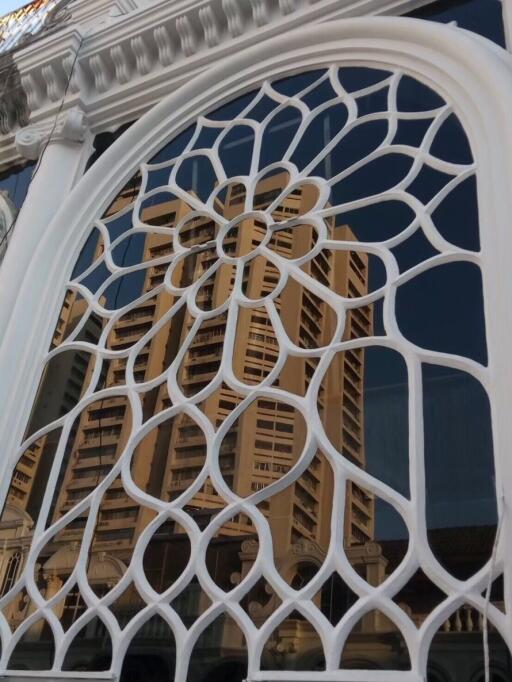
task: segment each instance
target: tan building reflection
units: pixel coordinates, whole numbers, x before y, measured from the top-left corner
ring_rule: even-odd
[[[271,527],[276,568],[295,590],[305,586],[321,565],[330,542],[334,474],[324,455],[316,452],[307,468],[292,484],[257,505]],[[250,404],[228,430],[219,448],[219,469],[227,487],[242,498],[260,491],[290,471],[301,455],[307,431],[303,416],[289,403],[261,396]],[[77,418],[66,446],[50,515],[54,522],[97,488],[122,453],[131,429],[131,411],[125,396],[96,400]],[[205,433],[190,415],[180,414],[151,431],[134,452],[131,474],[140,489],[162,500],[174,500],[187,491],[200,474],[206,459]],[[8,593],[22,570],[60,436],[57,429],[39,440],[23,454],[14,472],[7,503],[0,524],[0,595]],[[130,498],[118,476],[105,491],[94,532],[94,540],[87,567],[90,584],[98,595],[105,594],[120,580],[130,562],[137,539],[155,514]],[[365,469],[363,389],[365,365],[363,349],[338,354],[324,377],[317,402],[327,434],[334,446],[355,464]],[[374,541],[375,507],[373,496],[354,483],[347,484],[343,541],[351,564],[370,584],[379,585],[393,566],[397,547],[387,550]],[[176,301],[169,293],[149,294],[163,281],[168,264],[148,267],[135,292],[130,281],[116,283],[101,301],[113,309],[146,292],[149,297],[115,323],[108,337],[108,348],[119,351],[132,347],[164,317]],[[93,378],[94,360],[85,351],[69,351],[56,357],[46,370],[29,428],[30,433],[71,410]],[[280,345],[264,306],[248,306],[239,312],[232,363],[234,375],[247,385],[257,384],[277,365]],[[325,302],[293,280],[280,292],[275,304],[286,333],[301,348],[317,348],[331,342],[337,320]],[[251,517],[241,512],[222,526],[211,543],[206,558],[210,577],[225,590],[231,589],[249,572],[258,551],[257,534]],[[407,668],[408,658],[394,625],[380,613],[365,615],[344,654],[344,664],[355,667]],[[227,315],[212,316],[197,329],[176,375],[184,395],[196,395],[216,377],[225,344]],[[323,658],[317,632],[295,611],[274,633],[261,659],[265,668],[323,669]],[[219,624],[199,642],[201,670],[192,668],[191,680],[243,679],[244,642],[239,630],[228,621]],[[301,268],[314,279],[345,297],[362,297],[368,290],[368,259],[353,251],[323,252]],[[182,308],[140,349],[132,372],[137,383],[159,378],[174,359],[193,328],[194,318]],[[149,583],[160,593],[173,583],[188,561],[188,540],[180,525],[170,522],[162,525],[147,548],[144,564]],[[38,562],[38,585],[47,598],[58,591],[73,570],[87,515],[75,517],[43,551]],[[199,279],[215,261],[218,227],[210,218],[193,215],[180,229],[180,240],[194,254],[173,271],[172,283],[186,287]],[[154,666],[154,680],[167,679],[170,671],[154,651],[149,657],[144,647],[164,634],[150,622],[140,633],[125,680],[137,680],[138,664],[142,681],[148,664]],[[279,272],[269,261],[257,256],[245,267],[242,288],[248,299],[260,300],[278,286]],[[265,237],[266,226],[252,215],[226,234],[221,247],[230,257],[245,256]],[[69,662],[72,669],[101,669],[105,628],[94,621],[81,633],[80,645]],[[196,304],[205,311],[215,310],[230,298],[236,270],[225,264],[197,291]],[[298,396],[305,394],[317,366],[316,357],[288,359],[273,385]],[[313,601],[334,624],[356,600],[338,576],[331,578]],[[226,504],[209,477],[184,507],[203,529]],[[200,409],[217,429],[244,397],[223,384],[200,403]],[[314,244],[314,229],[306,223],[297,230],[276,232],[271,245],[283,258],[298,258]],[[184,201],[175,199],[144,208],[141,218],[149,225],[170,228],[192,211]],[[267,584],[260,580],[241,604],[259,627],[280,603]],[[51,346],[56,348],[80,321],[87,306],[74,292],[67,293]],[[187,625],[191,624],[210,604],[196,579],[172,604]],[[277,221],[304,214],[315,201],[312,186],[289,193],[272,214]],[[254,212],[266,210],[287,185],[288,177],[283,172],[260,181],[253,202]],[[344,340],[372,334],[373,310],[370,306],[351,309],[347,315]],[[87,609],[76,586],[54,610],[66,628]],[[142,398],[144,421],[171,405],[164,379]],[[217,200],[216,209],[233,221],[245,199],[245,187],[234,184]],[[172,241],[166,234],[148,234],[141,249],[144,263],[172,253]],[[144,605],[134,589],[128,589],[112,608],[122,627]],[[115,359],[103,365],[97,389],[124,384],[127,359]],[[29,599],[21,593],[4,608],[4,614],[14,628],[33,610]],[[80,338],[95,343],[104,329],[100,318],[92,314],[80,330]],[[49,632],[37,624],[29,632],[35,668]],[[355,240],[350,228],[330,225],[331,239]],[[132,200],[134,188],[124,190],[110,209],[112,215]],[[220,654],[228,668],[203,674]],[[429,603],[420,614],[409,607],[410,615],[420,623],[431,608]],[[131,249],[129,241],[121,252],[121,261]],[[13,668],[24,664],[21,658],[13,658]]]

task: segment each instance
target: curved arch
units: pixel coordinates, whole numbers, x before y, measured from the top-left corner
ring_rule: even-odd
[[[43,345],[50,337],[66,279],[90,228],[90,219],[107,205],[135,168],[201,114],[247,91],[262,80],[332,63],[381,66],[404,70],[437,90],[452,103],[465,126],[480,169],[479,184],[482,248],[483,257],[504,266],[507,242],[508,220],[512,207],[508,184],[512,179],[511,161],[505,153],[495,155],[491,162],[487,151],[512,148],[512,128],[508,120],[512,99],[508,86],[511,70],[494,49],[455,29],[404,19],[369,19],[365,20],[346,20],[296,32],[240,53],[236,63],[222,64],[184,86],[164,100],[126,132],[84,176],[51,224],[22,281],[12,269],[16,259],[15,248],[0,277],[0,286],[20,286],[18,298],[0,339],[0,372],[5,379],[0,390],[0,433],[5,436],[6,451],[15,453],[36,389],[41,367],[26,358],[41,358]],[[487,322],[492,360],[490,367],[499,399],[495,413],[496,452],[501,452],[500,443],[509,441],[511,434],[506,413],[506,377],[495,370],[504,345],[503,327],[512,321],[507,304],[510,292],[489,272],[484,274],[488,306],[493,306],[495,316]],[[425,668],[429,631],[423,631],[421,645],[411,624],[405,636],[416,645],[409,652],[416,661],[416,670]],[[498,625],[510,643],[512,638],[500,621]],[[5,495],[9,479],[4,475],[1,491]],[[498,476],[504,477],[503,467],[497,463]]]

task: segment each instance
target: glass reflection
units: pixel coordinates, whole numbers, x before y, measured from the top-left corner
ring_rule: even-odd
[[[17,461],[0,524],[0,595],[6,597],[3,612],[13,631],[35,611],[24,581],[24,568],[36,528],[49,530],[32,578],[65,631],[89,610],[74,572],[85,530],[89,529],[86,574],[90,586],[124,631],[147,604],[150,589],[166,608],[137,624],[124,660],[121,682],[170,681],[180,655],[164,612],[173,614],[189,632],[200,621],[187,680],[240,682],[246,676],[247,646],[237,620],[219,608],[214,619],[201,618],[230,592],[258,629],[274,618],[260,661],[263,671],[324,671],[325,655],[317,628],[299,604],[302,593],[333,627],[360,607],[341,654],[339,669],[408,670],[412,663],[399,625],[381,610],[364,611],[362,584],[376,587],[400,572],[412,538],[402,510],[416,499],[418,455],[409,451],[414,424],[410,423],[412,399],[423,395],[428,541],[441,569],[464,581],[490,558],[496,521],[490,406],[482,385],[462,367],[467,357],[485,363],[486,350],[480,273],[476,265],[461,261],[413,270],[453,245],[477,245],[475,220],[455,221],[475,202],[474,182],[458,183],[456,195],[438,196],[447,181],[444,173],[409,178],[410,194],[439,214],[439,230],[415,223],[414,211],[393,194],[380,202],[375,196],[406,180],[412,160],[389,153],[362,164],[386,137],[419,147],[438,114],[444,105],[436,93],[408,78],[399,84],[398,127],[390,137],[386,115],[389,72],[347,68],[338,75],[367,120],[340,137],[347,115],[346,106],[325,106],[336,94],[325,72],[303,74],[273,84],[279,94],[301,96],[313,116],[299,143],[293,141],[301,110],[249,94],[209,116],[219,124],[237,114],[266,125],[259,163],[252,164],[256,137],[247,125],[235,126],[229,134],[201,134],[188,154],[191,131],[152,161],[162,163],[185,151],[185,158],[166,167],[135,174],[118,194],[84,245],[61,308],[27,434],[31,439]],[[63,662],[66,670],[101,671],[111,667],[111,641],[103,621],[93,618],[81,624]],[[415,573],[394,595],[394,603],[418,628],[446,595],[417,557]],[[453,615],[441,629],[431,651],[432,680],[443,659],[455,660],[462,636],[482,630],[476,608]],[[46,625],[30,625],[21,650],[33,670],[48,665],[29,651],[52,651]],[[440,158],[471,164],[465,135],[442,136],[455,146]],[[273,563],[259,563],[263,527],[272,541]],[[492,608],[504,608],[503,586],[498,578],[491,594]],[[344,570],[324,567],[332,549],[347,560]],[[215,152],[228,177],[222,179],[201,145]],[[420,355],[421,380],[411,370],[411,354]],[[133,568],[137,555],[146,580],[141,586]],[[202,554],[195,553],[194,531],[203,535]],[[424,354],[452,353],[437,365]],[[252,168],[256,177],[231,177]],[[114,598],[112,591],[122,579],[124,587]],[[500,666],[505,651],[496,649]]]

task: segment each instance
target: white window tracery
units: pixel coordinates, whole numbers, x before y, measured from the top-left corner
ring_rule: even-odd
[[[486,562],[461,582],[444,564],[429,535],[425,475],[422,397],[425,385],[435,380],[423,367],[449,368],[478,388],[481,401],[490,387],[485,342],[454,352],[423,346],[403,332],[396,311],[403,287],[440,267],[466,263],[474,273],[481,269],[480,250],[455,243],[436,225],[435,212],[458,188],[477,176],[473,158],[447,159],[432,150],[455,117],[452,106],[432,92],[436,105],[426,109],[402,109],[398,99],[403,84],[423,86],[400,70],[359,71],[358,78],[370,77],[369,85],[350,89],[351,67],[331,63],[291,95],[277,82],[269,81],[235,107],[232,115],[200,117],[189,136],[182,133],[179,154],[146,162],[104,215],[97,218],[87,247],[92,261],[84,270],[82,257],[71,279],[47,361],[47,378],[58,361],[72,365],[80,388],[63,387],[62,414],[45,424],[36,409],[31,433],[18,452],[39,449],[51,462],[23,576],[2,602],[3,665],[8,669],[16,648],[44,619],[56,644],[53,670],[69,670],[70,652],[83,628],[99,627],[113,650],[95,662],[119,672],[134,637],[149,628],[157,639],[167,634],[178,680],[185,680],[199,642],[222,648],[223,635],[236,625],[247,646],[249,679],[364,679],[353,672],[387,662],[358,659],[347,645],[360,620],[379,610],[371,628],[390,623],[404,649],[391,667],[393,679],[421,680],[427,646],[436,630],[480,631],[489,566]],[[408,452],[406,490],[370,473],[360,429],[364,427],[365,402],[343,409],[342,434],[334,436],[324,403],[337,362],[354,383],[364,382],[364,357],[384,348],[383,358],[400,357],[407,384]],[[406,551],[397,566],[374,584],[358,570],[357,546],[381,559],[375,536],[375,516],[386,506],[407,531]],[[343,228],[346,215],[388,202],[403,203],[413,218],[385,239],[359,237],[357,228]],[[191,549],[173,582],[158,589],[148,576],[147,551],[168,532]],[[419,569],[444,594],[438,606],[418,619],[395,599]],[[256,465],[244,489],[226,458],[233,450],[233,433],[249,415],[256,420],[251,455]],[[297,501],[287,563],[281,558],[272,512],[273,499],[293,487]],[[139,468],[148,439],[157,438],[170,425],[171,458],[161,472],[160,491]],[[231,575],[213,572],[208,552],[223,560],[216,540],[238,534],[243,567]],[[346,611],[333,624],[317,597],[335,573],[348,589]],[[327,520],[309,512],[320,499],[311,495],[317,469],[332,472],[332,502]],[[64,632],[57,606],[79,587],[86,610]],[[352,132],[381,121],[384,130],[376,145],[364,150],[362,140],[335,156]],[[429,255],[410,266],[399,246],[421,235]],[[286,317],[290,286],[300,298],[301,325],[293,331]],[[283,632],[293,621],[297,632],[309,628],[316,645],[305,651]],[[8,613],[20,595],[32,604],[14,633]],[[116,610],[131,589],[140,608],[126,623]],[[351,187],[351,178],[395,154],[398,160]],[[401,140],[406,122],[426,123],[415,143]],[[119,519],[137,517],[137,526],[120,525],[106,499],[129,500],[118,511]],[[91,492],[74,494],[65,500],[71,479],[87,480]],[[504,618],[496,603],[489,606],[490,622],[504,635]],[[44,555],[44,572],[53,577],[42,590],[33,571]],[[268,131],[291,132],[284,145],[269,145]],[[187,467],[175,468],[180,438],[187,444]],[[158,372],[151,363],[164,336],[168,346]],[[352,273],[343,287],[332,277],[345,267]],[[86,449],[95,466],[74,466]],[[486,512],[489,527],[494,524],[495,496]],[[423,179],[431,170],[441,184],[432,188]],[[209,356],[200,346],[203,339],[217,344]],[[295,362],[300,362],[302,386],[295,386]],[[239,445],[238,470],[249,461]],[[214,399],[217,419],[204,406]],[[101,553],[100,542],[115,543]],[[173,332],[180,343],[170,350]],[[295,115],[278,119],[291,108]]]

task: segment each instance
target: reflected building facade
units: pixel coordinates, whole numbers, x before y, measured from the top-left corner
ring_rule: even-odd
[[[227,316],[224,311],[232,293],[236,269],[225,264],[214,270],[220,226],[208,217],[195,214],[185,201],[174,198],[144,207],[140,217],[147,226],[159,227],[137,246],[139,260],[149,264],[135,284],[122,278],[99,297],[104,308],[114,310],[145,293],[145,301],[110,324],[93,313],[83,320],[87,302],[71,290],[66,295],[50,348],[56,348],[81,324],[78,338],[93,343],[107,333],[107,348],[120,353],[140,344],[131,372],[136,385],[152,380],[153,388],[140,394],[144,421],[172,407],[164,372],[186,346],[176,377],[183,395],[195,396],[216,378],[226,343]],[[131,406],[123,390],[127,371],[127,357],[111,358],[98,368],[93,354],[72,350],[47,366],[29,428],[30,433],[72,410],[94,380],[97,389],[120,387],[119,394],[91,402],[77,417],[63,453],[56,495],[49,510],[53,524],[102,484],[123,451],[132,430]],[[329,547],[332,524],[333,471],[324,454],[316,452],[298,479],[256,505],[270,525],[276,567],[285,581],[295,589],[302,589],[321,567]],[[219,470],[226,488],[242,498],[263,490],[290,472],[301,456],[307,435],[303,416],[288,402],[264,396],[255,398],[226,429],[219,450]],[[141,490],[157,499],[172,501],[187,493],[201,474],[206,460],[207,444],[204,430],[190,414],[181,412],[150,430],[134,451],[130,475]],[[7,594],[20,574],[57,449],[60,430],[38,439],[22,456],[14,472],[6,506],[0,524],[0,594]],[[336,354],[318,389],[319,413],[329,440],[353,465],[365,469],[365,349],[358,347]],[[135,543],[156,514],[130,497],[118,475],[104,490],[87,567],[89,584],[102,597],[122,578],[132,558]],[[305,396],[319,360],[315,355],[290,357],[278,371],[279,345],[268,310],[253,305],[239,308],[232,362],[234,376],[245,386],[255,386],[274,371],[273,386],[298,396]],[[375,502],[372,494],[349,480],[346,484],[343,539],[346,555],[359,575],[376,587],[400,564],[408,542],[375,542]],[[246,200],[244,185],[230,185],[218,199],[216,209],[233,226],[223,237],[222,250],[234,259],[248,256],[265,237],[266,227],[257,216],[283,193],[288,179],[283,173],[260,180],[251,213],[240,209]],[[206,554],[207,569],[216,584],[228,592],[246,577],[257,558],[259,543],[252,518],[241,512],[220,526]],[[304,350],[329,345],[336,328],[336,317],[325,302],[294,280],[273,299],[287,337]],[[408,669],[408,655],[395,625],[380,612],[370,612],[358,623],[343,653],[341,667]],[[299,612],[292,612],[275,631],[263,651],[262,669],[323,670],[323,654],[317,632]],[[239,629],[227,618],[201,637],[200,669],[192,659],[190,680],[243,679],[245,643]],[[355,250],[323,251],[302,268],[313,278],[347,299],[364,297],[369,291],[369,259]],[[74,568],[87,519],[87,509],[70,521],[41,552],[35,580],[47,600],[59,591]],[[152,587],[161,593],[180,576],[188,560],[188,541],[183,527],[170,520],[157,528],[144,556],[145,573]],[[162,654],[147,654],[157,641],[172,659],[172,647],[164,645],[165,625],[151,620],[138,634],[139,654],[126,660],[123,680],[140,680],[153,665],[155,681],[167,679],[173,663]],[[106,627],[96,619],[85,627],[69,662],[70,669],[101,669],[105,662]],[[270,261],[258,256],[245,261],[242,290],[249,301],[261,300],[279,287],[279,272]],[[188,499],[183,509],[204,529],[226,505],[221,492],[208,476]],[[312,600],[334,625],[357,598],[335,573]],[[435,589],[419,575],[395,599],[419,626],[435,605]],[[220,429],[245,396],[222,383],[198,405],[214,429]],[[315,229],[306,223],[273,235],[272,245],[283,258],[297,259],[314,245]],[[260,579],[241,603],[258,628],[281,603],[269,585]],[[471,607],[463,607],[446,623],[437,643],[441,652],[459,634],[473,641],[483,624]],[[196,577],[171,604],[188,627],[211,605]],[[306,213],[315,200],[310,187],[287,195],[271,212],[275,222]],[[373,335],[373,304],[348,309],[343,341]],[[167,275],[177,289],[202,280],[194,299],[199,310],[213,313],[198,326],[193,315],[166,289],[158,289]],[[70,627],[88,608],[75,585],[54,609],[64,627]],[[123,628],[145,603],[132,585],[110,608]],[[32,602],[24,592],[2,609],[13,629],[31,614]],[[153,263],[174,253],[174,241],[164,229],[178,225],[180,243],[190,249],[193,257],[179,261],[168,276],[169,262]],[[35,658],[47,651],[50,634],[45,624],[32,626],[28,635]],[[107,213],[107,217],[122,213],[133,199],[137,186],[123,190]],[[331,239],[348,242],[356,238],[350,227],[327,222]],[[212,666],[219,652],[226,661],[211,678],[201,676],[205,662]],[[122,267],[134,248],[128,239],[119,252]],[[93,260],[102,255],[100,237],[93,246]],[[425,604],[417,595],[425,591]],[[468,645],[459,639],[462,652]]]

